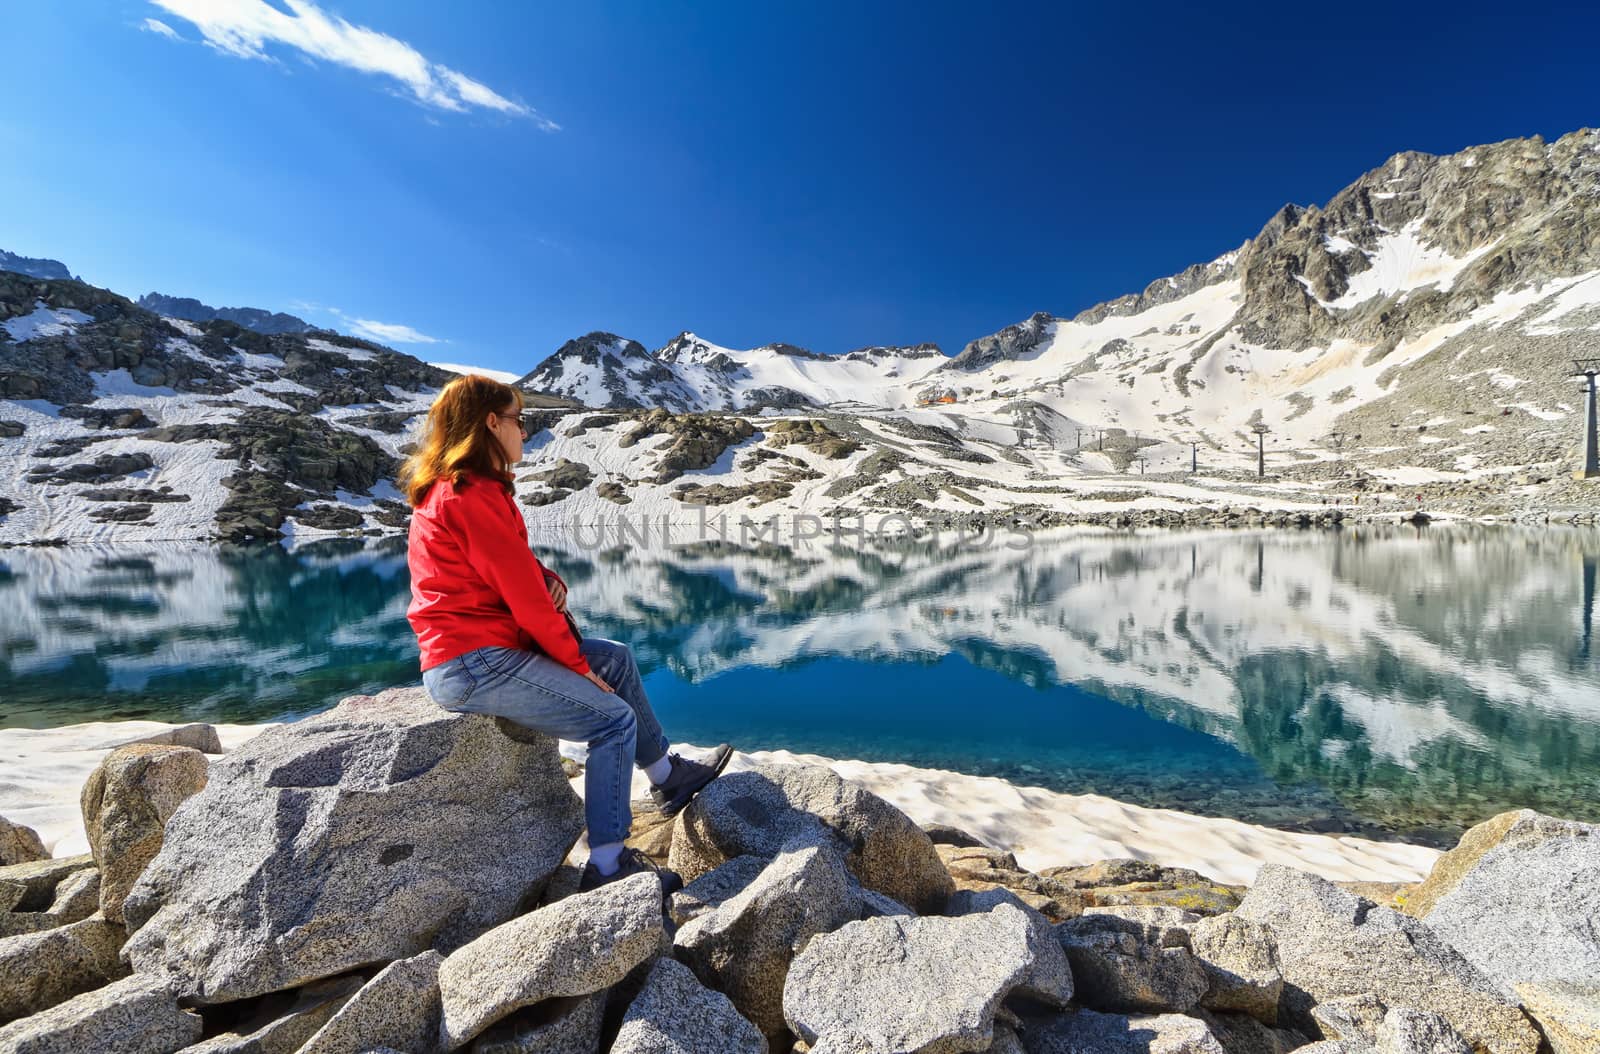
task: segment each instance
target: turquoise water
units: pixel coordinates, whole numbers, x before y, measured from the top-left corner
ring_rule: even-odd
[[[1522,804],[1600,821],[1600,660],[1592,643],[1600,532],[1578,530],[1368,529],[1330,533],[1035,537],[1026,547],[975,544],[614,544],[600,538],[537,537],[534,548],[570,582],[573,608],[587,633],[627,641],[638,656],[651,697],[672,738],[938,767],[1299,829],[1389,834],[1443,844],[1476,819]],[[0,551],[0,726],[44,727],[98,719],[247,722],[310,714],[352,694],[418,681],[403,544],[342,539],[286,549],[155,546]]]

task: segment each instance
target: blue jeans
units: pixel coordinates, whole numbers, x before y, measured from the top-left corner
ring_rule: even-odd
[[[498,716],[559,739],[588,743],[589,751],[585,773],[585,808],[590,846],[622,842],[631,829],[631,763],[643,768],[666,756],[669,745],[645,695],[636,661],[625,643],[586,636],[580,647],[592,670],[615,690],[611,694],[544,654],[501,647],[482,647],[424,671],[422,681],[435,702],[450,711]]]

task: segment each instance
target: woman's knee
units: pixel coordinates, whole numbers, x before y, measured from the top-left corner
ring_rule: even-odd
[[[597,737],[597,741],[608,740],[621,737],[631,741],[637,734],[637,718],[631,707],[621,703],[619,698],[619,705],[612,713],[608,714],[606,722]]]

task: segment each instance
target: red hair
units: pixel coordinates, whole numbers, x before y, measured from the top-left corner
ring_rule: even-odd
[[[489,413],[519,416],[524,404],[520,390],[477,373],[453,378],[445,385],[429,409],[421,443],[401,468],[398,481],[413,508],[421,504],[434,482],[446,476],[459,486],[470,473],[498,480],[511,493],[514,481],[496,437],[484,426]],[[508,404],[514,404],[515,409],[508,412]]]

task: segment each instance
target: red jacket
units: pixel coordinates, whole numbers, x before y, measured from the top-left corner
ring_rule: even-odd
[[[458,487],[445,477],[434,483],[413,513],[409,529],[408,553],[412,598],[406,615],[418,638],[423,671],[479,647],[493,646],[540,651],[581,675],[590,669],[562,613],[555,608],[544,579],[546,570],[530,550],[524,519],[499,481],[471,475]]]

